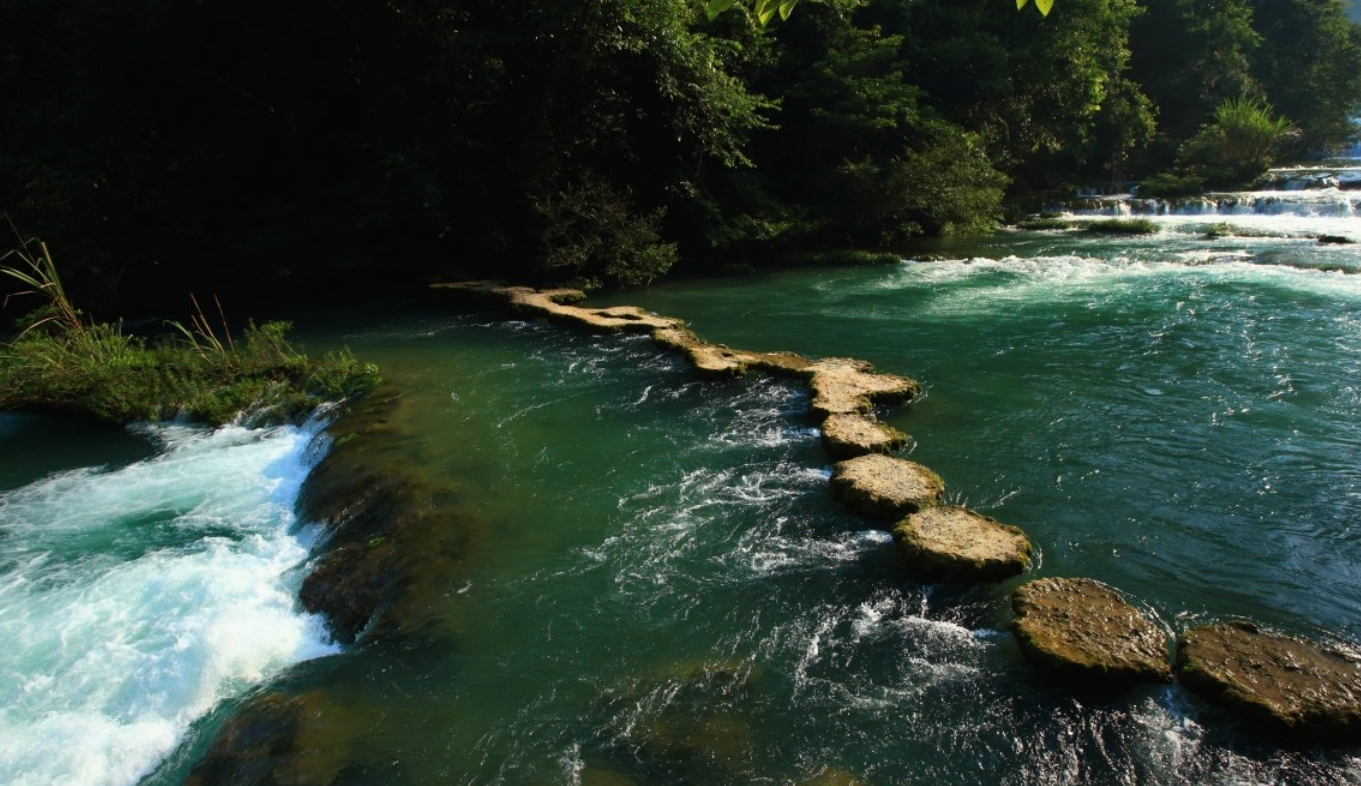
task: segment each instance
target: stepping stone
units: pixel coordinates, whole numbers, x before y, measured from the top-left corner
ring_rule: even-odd
[[[1322,647],[1295,638],[1264,632],[1249,621],[1208,625],[1186,632],[1179,643],[1177,663],[1179,679],[1190,691],[1271,728],[1315,741],[1343,744],[1361,743],[1361,658],[1354,654]]]
[[[929,580],[955,583],[996,582],[1021,573],[1029,566],[1031,544],[1020,529],[959,506],[931,507],[909,516],[895,527],[894,534],[900,548],[911,566]]]
[[[1167,635],[1149,619],[1113,589],[1091,579],[1047,578],[1029,582],[1016,590],[1011,603],[1018,617],[1012,626],[1023,652],[1038,664],[1056,671],[1088,679],[1121,682],[1153,681],[1170,683],[1172,676]]]
[[[830,416],[822,425],[822,441],[825,449],[834,459],[847,459],[871,453],[888,453],[906,447],[908,436],[868,415],[841,414]]]
[[[809,365],[805,371],[812,376],[809,383],[813,393],[811,408],[816,417],[825,418],[838,414],[869,413],[874,400],[887,403],[905,403],[917,397],[921,390],[920,385],[912,379],[893,375],[876,373],[872,365],[864,361],[847,358],[828,358]]]
[[[875,454],[871,454],[836,463],[831,480],[833,496],[861,515],[884,521],[896,521],[909,514],[939,504],[944,492],[944,483],[933,471],[919,464],[902,459]]]

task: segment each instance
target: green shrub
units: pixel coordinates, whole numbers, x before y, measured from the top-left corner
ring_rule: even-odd
[[[902,256],[894,252],[867,250],[843,249],[809,252],[792,257],[788,260],[797,263],[818,266],[854,266],[896,264],[902,262]]]
[[[1074,222],[1062,219],[1050,217],[1036,217],[1015,222],[1016,228],[1031,231],[1041,231],[1064,230],[1070,229],[1074,226]]]
[[[1157,224],[1148,219],[1112,219],[1108,220],[1084,222],[1081,227],[1088,232],[1110,234],[1156,234],[1159,230]]]
[[[255,425],[299,420],[325,402],[333,402],[364,392],[380,382],[376,366],[359,363],[346,349],[313,361],[286,342],[290,325],[280,321],[248,326],[239,345],[222,326],[220,338],[201,311],[192,319],[193,329],[175,325],[181,335],[152,342],[122,333],[119,326],[87,321],[67,298],[48,251],[41,243],[31,242],[0,259],[17,259],[17,265],[0,265],[0,273],[31,287],[24,294],[40,297],[46,302],[28,317],[17,340],[0,347],[0,410],[38,409],[81,412],[112,421],[160,420],[178,417],[219,425],[241,418]]]
[[[1215,110],[1214,120],[1184,144],[1178,157],[1186,170],[1200,177],[1210,185],[1234,186],[1248,183],[1271,167],[1274,149],[1296,131],[1289,119],[1275,115],[1270,105],[1250,99],[1224,100]]]
[[[1207,188],[1205,176],[1185,173],[1161,173],[1138,183],[1136,194],[1141,198],[1169,198],[1202,194]]]
[[[1203,230],[1207,239],[1218,239],[1224,237],[1258,238],[1287,237],[1284,233],[1242,227],[1226,222],[1222,222],[1205,226]]]

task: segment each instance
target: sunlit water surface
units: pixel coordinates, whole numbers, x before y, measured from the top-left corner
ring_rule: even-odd
[[[427,600],[443,622],[416,638],[296,665],[276,685],[330,697],[324,746],[349,784],[788,784],[849,774],[875,784],[1297,784],[1361,782],[1359,751],[1302,749],[1242,732],[1233,720],[1174,686],[1147,686],[1108,696],[1077,692],[1028,666],[1008,630],[1010,592],[1018,582],[966,588],[925,585],[901,563],[891,539],[828,499],[829,464],[799,384],[756,375],[742,382],[707,382],[644,337],[597,337],[440,298],[295,317],[310,348],[347,344],[410,391],[400,425],[416,437],[422,466],[485,522],[478,544]],[[923,382],[927,396],[882,417],[915,438],[908,453],[945,477],[948,497],[1025,528],[1039,549],[1033,576],[1090,576],[1120,588],[1174,633],[1205,620],[1244,616],[1293,634],[1361,642],[1361,275],[1361,255],[1349,246],[1319,244],[1309,233],[1358,234],[1352,218],[1326,214],[1280,238],[1206,237],[1189,218],[1159,218],[1163,232],[1147,238],[1016,232],[932,249],[941,261],[672,283],[592,301],[632,303],[687,319],[701,336],[737,347],[863,358]],[[249,681],[320,646],[267,578],[260,612],[291,635],[258,636],[210,673]],[[241,575],[291,563],[290,548],[231,533],[233,560],[261,559]],[[178,784],[207,741],[193,732],[147,783]],[[186,717],[211,703],[216,677],[189,687],[128,684],[129,697],[197,691]],[[197,519],[175,525],[212,571],[217,531]],[[66,585],[16,566],[65,540],[48,532],[6,560],[58,595]],[[68,471],[7,493],[10,507],[73,479]],[[265,450],[277,437],[193,436],[245,440],[240,449]],[[18,623],[26,637],[55,636],[60,625]],[[179,553],[150,534],[133,551]],[[13,678],[5,660],[6,697],[40,677]],[[102,642],[127,626],[114,615],[113,630],[81,634]],[[34,735],[37,708],[11,722]],[[0,762],[22,755],[4,734]],[[102,597],[84,589],[76,612]],[[104,475],[154,466],[154,457]],[[192,510],[191,501],[144,504]],[[91,545],[89,562],[113,561]]]

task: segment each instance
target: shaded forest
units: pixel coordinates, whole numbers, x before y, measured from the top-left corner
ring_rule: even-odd
[[[700,0],[524,0],[403,0],[276,3],[262,0],[71,0],[0,0],[0,207],[23,233],[47,240],[76,299],[109,314],[159,308],[195,291],[243,302],[377,288],[447,271],[589,285],[639,285],[666,273],[779,260],[822,250],[895,250],[917,236],[977,231],[995,225],[1008,195],[1159,175],[1202,185],[1248,176],[1275,155],[1320,155],[1350,142],[1361,97],[1361,35],[1339,0],[1058,0],[1049,17],[984,0],[827,0],[800,3],[791,18],[762,27],[741,7],[709,19]],[[1215,119],[1234,100],[1280,125],[1271,145],[1244,155]]]

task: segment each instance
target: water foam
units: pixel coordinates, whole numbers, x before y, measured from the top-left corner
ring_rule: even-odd
[[[179,426],[145,427],[165,448],[157,457],[113,471],[91,468],[62,473],[0,496],[0,639],[8,643],[0,652],[0,781],[17,786],[60,783],[81,786],[135,784],[181,741],[190,724],[222,700],[298,661],[330,652],[319,620],[297,613],[290,571],[306,557],[307,545],[291,534],[293,502],[309,464],[307,448],[317,429],[282,428],[260,431],[232,427],[211,431]]]
[[[1187,250],[1184,258],[1171,251],[1172,259],[1149,260],[1127,255],[1106,258],[1072,255],[909,263],[879,286],[894,289],[926,287],[933,295],[921,308],[935,317],[1005,312],[1028,303],[1044,304],[1067,300],[1087,304],[1125,299],[1161,282],[1184,287],[1198,283],[1239,283],[1265,286],[1351,301],[1361,299],[1361,276],[1335,271],[1263,263],[1239,253],[1209,254]]]

